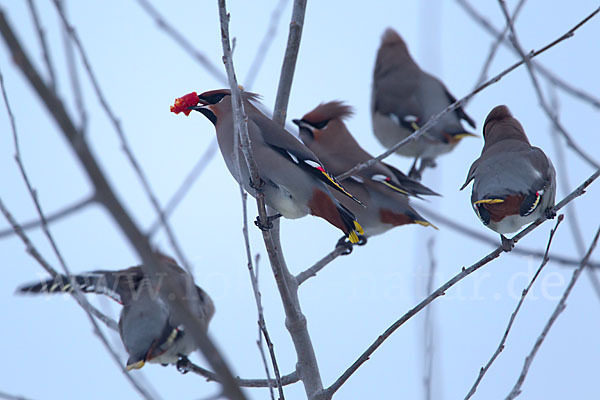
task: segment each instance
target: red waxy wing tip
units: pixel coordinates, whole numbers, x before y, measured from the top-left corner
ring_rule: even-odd
[[[183,112],[187,117],[191,111],[187,108],[189,107],[197,105],[199,101],[198,96],[196,92],[192,92],[185,95],[175,100],[174,105],[170,106],[170,111],[176,114]]]

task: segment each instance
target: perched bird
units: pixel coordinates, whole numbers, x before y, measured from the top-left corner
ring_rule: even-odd
[[[357,219],[365,230],[366,237],[382,234],[393,227],[408,224],[432,225],[409,205],[408,195],[438,195],[435,192],[405,175],[393,167],[382,162],[378,162],[359,171],[342,182],[347,189],[358,196],[365,203],[366,208],[360,207],[337,193],[333,194],[356,215]],[[332,101],[318,106],[300,119],[292,120],[299,128],[300,138],[319,158],[327,169],[338,176],[358,164],[374,158],[360,146],[346,127],[344,120],[353,113],[352,108],[339,101]]]
[[[44,282],[22,286],[17,291],[21,293],[72,293],[74,284],[84,293],[106,294],[123,306],[118,324],[120,336],[129,356],[126,365],[127,370],[142,368],[145,363],[176,364],[180,358],[184,358],[197,348],[191,335],[186,334],[182,322],[173,315],[161,296],[168,295],[172,300],[179,296],[189,304],[190,309],[204,325],[206,329],[215,311],[214,304],[206,292],[194,284],[192,277],[179,267],[172,258],[159,254],[160,259],[176,288],[177,293],[164,293],[163,283],[165,276],[150,276],[144,273],[141,266],[134,266],[123,270],[111,271],[100,270],[71,276],[59,275]]]
[[[544,213],[549,217],[554,217],[550,212],[555,203],[556,181],[556,173],[551,161],[540,148],[531,146],[522,126],[505,105],[501,105],[494,108],[486,118],[483,129],[485,143],[481,155],[471,166],[461,191],[473,180],[473,186],[471,201],[474,210],[485,226],[501,234],[503,249],[508,252],[514,244],[503,235],[518,230],[524,225],[534,221]]]
[[[328,188],[332,188],[361,205],[360,201],[343,188],[326,170],[319,159],[304,145],[290,133],[263,114],[251,103],[257,99],[257,94],[242,92],[244,108],[248,119],[248,130],[253,154],[262,183],[262,188],[266,204],[277,210],[284,217],[294,219],[310,214],[323,218],[342,231],[352,243],[358,242],[358,235],[364,233],[353,213],[344,206],[333,196]],[[239,164],[240,178],[235,163],[234,154],[234,136],[231,94],[229,90],[222,89],[205,92],[198,96],[199,104],[188,108],[198,111],[207,117],[215,126],[219,146],[227,167],[236,180],[252,195],[256,196],[256,189],[252,187],[249,171],[243,156],[240,151]]]
[[[456,100],[441,81],[421,69],[412,58],[403,39],[393,29],[389,28],[383,34],[381,44],[378,51],[374,70],[371,102],[372,122],[374,133],[383,146],[390,148],[416,131],[432,117],[442,111]],[[476,135],[466,132],[462,125],[462,119],[475,129],[475,123],[460,107],[452,112],[446,114],[430,129],[416,140],[399,148],[395,153],[415,159],[410,175],[419,178],[423,170],[428,166],[435,166],[434,160],[437,156],[450,152],[463,137]],[[422,161],[418,170],[416,164],[419,157]]]

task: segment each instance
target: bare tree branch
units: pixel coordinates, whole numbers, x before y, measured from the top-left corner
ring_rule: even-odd
[[[502,32],[497,36],[494,42],[491,46],[488,56],[485,61],[481,71],[478,79],[475,85],[474,89],[476,88],[487,79],[489,69],[496,54],[500,46],[503,42],[508,31],[509,31],[509,27],[507,25]],[[517,17],[523,6],[526,0],[520,0],[516,6],[511,18],[512,18],[513,22]]]
[[[556,231],[564,218],[563,214],[558,216],[554,229],[551,230],[543,259],[540,265],[528,285],[522,292],[521,297],[516,307],[509,320],[509,322],[506,328],[503,336],[496,350],[484,367],[482,367],[476,380],[465,398],[467,400],[471,398],[475,393],[481,381],[493,363],[504,349],[506,341],[516,317],[527,295],[531,289],[534,283],[549,260],[548,253]]]
[[[430,295],[396,321],[382,334],[372,344],[330,387],[324,390],[327,399],[331,398],[334,394],[374,352],[385,340],[391,336],[393,332],[437,298],[443,296],[448,289],[489,262],[497,258],[504,252],[501,245],[497,249],[490,253],[474,264],[467,268],[463,267],[461,272],[449,280],[437,289]],[[600,176],[600,170],[597,171],[566,197],[551,210],[557,212],[570,202],[584,193],[586,188],[595,180]],[[515,244],[525,236],[542,224],[547,218],[545,214],[525,228],[512,238]]]
[[[336,248],[312,266],[306,270],[298,274],[295,278],[298,285],[300,285],[310,278],[315,276],[327,265],[348,250],[341,246],[337,246]]]
[[[472,239],[488,244],[495,248],[498,242],[497,238],[493,238],[485,234],[479,229],[472,228],[447,217],[443,214],[425,206],[419,205],[417,210],[437,224],[445,226]],[[550,253],[549,256],[550,261],[568,266],[578,266],[581,261],[571,257]],[[519,247],[512,250],[510,254],[516,254],[529,256],[533,256],[539,259],[544,257],[545,252],[532,249]],[[590,261],[588,266],[592,268],[600,268],[600,263]],[[565,192],[569,192],[568,188]]]
[[[95,197],[91,196],[88,196],[69,205],[53,213],[47,214],[45,218],[46,225],[56,222],[77,212],[82,210],[96,201]],[[41,226],[42,222],[40,219],[38,219],[20,224],[23,231]],[[0,239],[15,234],[15,231],[11,228],[0,230]]]
[[[430,118],[422,127],[375,158],[358,164],[336,178],[340,181],[363,169],[368,167],[392,154],[401,147],[417,139],[424,134],[436,124],[447,113],[453,111],[459,107],[463,106],[468,100],[484,89],[496,83],[506,75],[521,65],[563,41],[573,36],[574,32],[596,15],[600,11],[600,7],[586,17],[567,32],[541,49],[536,51],[532,51],[528,54],[523,56],[523,59],[514,64],[486,82],[470,93],[450,105],[444,110]],[[586,159],[591,165],[595,165],[594,160]]]
[[[510,38],[513,45],[525,62],[530,77],[541,107],[555,126],[565,139],[568,146],[572,148],[578,155],[595,169],[600,169],[600,164],[593,159],[580,148],[574,141],[571,136],[559,121],[557,115],[550,107],[545,99],[531,63],[530,59],[526,56],[517,36],[515,29],[504,0],[498,0],[511,32]],[[600,11],[600,7],[595,10],[595,14]]]
[[[12,55],[13,60],[29,82],[56,122],[62,133],[70,144],[92,184],[99,202],[104,205],[112,217],[114,222],[118,225],[141,259],[144,272],[153,275],[161,272],[165,275],[164,286],[167,292],[174,292],[172,283],[169,278],[168,274],[163,271],[163,266],[157,259],[147,239],[138,228],[117,198],[86,142],[85,137],[79,133],[68,114],[62,102],[46,85],[24,51],[20,42],[16,37],[5,16],[4,12],[0,8],[0,32]],[[211,366],[220,377],[223,387],[224,395],[236,400],[245,398],[236,383],[226,363],[215,346],[206,335],[204,323],[196,318],[185,302],[178,295],[174,300],[167,295],[163,299],[175,315],[183,320],[186,333],[190,334]]]
[[[292,338],[298,358],[297,371],[304,385],[307,396],[310,400],[322,388],[314,351],[306,325],[306,319],[302,313],[297,296],[297,285],[285,266],[281,252],[277,233],[277,244],[275,244],[272,234],[273,229],[261,232],[283,305],[286,318],[286,326]],[[224,58],[225,65],[232,94],[232,103],[234,114],[234,137],[239,137],[243,154],[249,169],[252,183],[255,188],[260,188],[260,177],[252,154],[245,115],[232,61],[228,32],[229,15],[226,10],[225,0],[219,0],[219,10]],[[261,190],[257,190],[256,198],[260,222],[266,225],[267,215],[264,199],[264,195]],[[298,12],[294,9],[293,16]]]
[[[168,201],[162,212],[163,216],[168,219],[189,191],[199,177],[215,156],[217,151],[217,142],[215,137],[211,142],[195,165],[185,178],[176,191]],[[147,236],[153,236],[161,226],[160,218],[157,218],[150,227],[147,232]]]
[[[525,379],[533,361],[537,353],[551,328],[558,317],[566,308],[566,301],[569,295],[596,246],[600,233],[600,226],[588,250],[579,267],[574,270],[572,277],[554,311],[547,322],[531,351],[527,357],[526,357],[522,371],[515,385],[506,398],[507,400],[511,400],[517,397],[521,394],[521,387]]]
[[[215,65],[201,52],[192,45],[192,43],[187,40],[185,36],[178,31],[170,24],[162,16],[152,5],[149,0],[137,0],[138,4],[146,11],[151,18],[153,18],[158,27],[164,31],[169,36],[193,58],[197,61],[217,80],[223,83],[227,83],[227,76]]]
[[[38,37],[42,51],[43,58],[45,63],[49,78],[49,85],[52,91],[56,91],[57,85],[56,76],[53,64],[51,60],[50,53],[46,39],[46,34],[44,28],[42,27],[38,12],[34,2],[34,0],[27,0],[28,7],[30,11]]]
[[[266,59],[266,56],[272,43],[276,36],[278,25],[282,14],[289,0],[279,0],[271,14],[269,26],[259,46],[254,58],[246,75],[245,84],[246,89],[249,90],[253,87],[254,83],[263,64]]]
[[[68,31],[72,40],[76,47],[83,62],[86,71],[102,108],[105,112],[113,126],[121,143],[122,148],[126,156],[137,176],[150,202],[160,219],[172,248],[183,266],[192,277],[193,272],[168,222],[162,213],[162,209],[151,187],[146,175],[135,157],[122,128],[121,123],[110,106],[103,93],[81,42],[75,30],[68,20],[60,5],[59,0],[53,0],[54,4],[66,30]]]
[[[435,337],[435,328],[432,314],[434,310],[430,304],[425,310],[425,314],[423,326],[423,337],[424,347],[423,360],[424,358],[423,373],[424,400],[433,400],[433,381],[434,361],[435,347],[434,349]],[[431,237],[427,243],[428,256],[430,263],[427,277],[426,294],[433,292],[433,287],[437,264],[435,257],[435,237]]]
[[[241,387],[252,387],[256,388],[269,387],[277,387],[278,383],[276,380],[260,379],[245,379],[237,377],[235,382]],[[218,376],[213,372],[194,364],[188,360],[184,360],[180,365],[187,370],[204,377],[209,381],[219,381]],[[296,371],[281,377],[281,385],[286,386],[298,382],[300,379]]]
[[[551,71],[535,60],[533,63],[535,69],[549,81],[564,91],[577,98],[597,108],[600,108],[600,100],[578,88],[576,88],[556,75]],[[501,37],[501,32],[494,27],[487,19],[477,12],[473,6],[466,0],[456,0],[457,2],[465,11],[469,15],[489,33],[497,38]],[[516,51],[509,41],[503,38],[502,43],[513,51]]]

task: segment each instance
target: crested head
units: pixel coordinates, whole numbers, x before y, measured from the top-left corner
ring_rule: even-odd
[[[325,103],[321,103],[314,109],[302,117],[302,120],[314,125],[329,121],[333,119],[339,119],[343,120],[352,115],[354,112],[352,107],[340,101],[333,101]]]
[[[400,52],[404,53],[409,54],[407,46],[405,42],[399,34],[395,30],[391,28],[387,28],[384,32],[382,36],[381,43],[381,48],[388,47],[394,49],[394,52]]]
[[[487,146],[499,141],[507,139],[514,139],[524,141],[529,143],[529,141],[520,122],[515,118],[513,116],[508,107],[504,105],[500,105],[493,108],[488,115],[485,121],[483,129],[484,138]]]
[[[231,89],[216,89],[214,90],[207,91],[197,96],[203,105],[211,105],[218,104],[224,98],[231,95]],[[241,89],[241,93],[244,100],[256,100],[260,98],[258,94],[250,92],[246,92]]]

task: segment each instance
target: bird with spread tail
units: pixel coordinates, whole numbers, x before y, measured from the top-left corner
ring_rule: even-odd
[[[360,207],[338,193],[334,193],[338,200],[353,212],[366,233],[364,239],[383,233],[394,227],[409,224],[417,224],[425,226],[432,226],[410,204],[408,196],[433,195],[438,194],[417,181],[408,177],[396,168],[382,162],[376,163],[355,173],[342,182],[348,190],[358,196],[367,207]],[[299,119],[292,120],[299,128],[300,137],[307,147],[317,155],[327,169],[336,175],[340,175],[358,164],[374,158],[361,147],[349,131],[344,120],[353,114],[352,108],[342,102],[333,101],[326,103],[322,103]]]
[[[276,210],[279,214],[269,218],[281,216],[292,219],[299,218],[309,214],[323,218],[343,232],[352,243],[357,243],[364,232],[353,213],[336,199],[329,189],[337,191],[358,204],[363,204],[345,189],[325,168],[317,156],[289,132],[262,113],[253,103],[257,101],[258,95],[242,91],[242,100],[248,123],[248,129],[252,153],[258,169],[266,204]],[[242,154],[240,152],[239,165],[235,166],[232,98],[230,89],[208,91],[187,100],[176,101],[173,112],[194,110],[200,112],[214,124],[221,153],[231,174],[251,195],[256,196],[256,188],[252,185],[249,170]]]
[[[373,132],[384,147],[390,148],[416,131],[432,117],[439,113],[457,100],[439,79],[422,70],[411,57],[406,44],[395,30],[389,28],[384,32],[377,55],[373,76],[371,107]],[[452,150],[462,138],[475,135],[465,131],[461,121],[465,121],[475,129],[475,123],[464,111],[461,106],[457,109],[444,115],[431,129],[414,141],[407,143],[395,151],[399,155],[415,158],[410,175],[419,179],[426,166],[435,166],[435,158]],[[418,159],[422,159],[419,168],[415,167]]]
[[[501,234],[502,246],[505,251],[509,251],[515,245],[503,234],[515,232],[523,226],[536,220],[545,212],[549,218],[555,217],[551,211],[555,203],[556,183],[556,173],[551,161],[540,148],[531,145],[521,124],[512,115],[508,107],[501,105],[491,110],[484,123],[483,132],[485,142],[480,157],[472,163],[462,190],[473,180],[471,202],[475,212],[485,226]]]
[[[134,266],[126,269],[113,271],[99,270],[70,276],[60,275],[39,283],[25,285],[17,289],[19,293],[42,294],[73,293],[75,285],[82,293],[94,293],[107,295],[123,306],[118,323],[119,333],[125,348],[129,355],[126,365],[126,370],[139,369],[147,363],[176,364],[198,348],[192,336],[186,333],[182,320],[177,318],[163,299],[165,295],[173,300],[179,297],[187,303],[194,316],[200,321],[206,330],[215,310],[212,300],[204,290],[194,284],[192,277],[188,274],[170,257],[158,253],[158,257],[175,288],[176,293],[165,293],[164,283],[165,275],[152,276],[145,273],[141,266]]]

